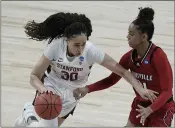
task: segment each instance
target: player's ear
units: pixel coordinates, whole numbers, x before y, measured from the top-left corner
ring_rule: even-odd
[[[145,41],[143,42],[147,41],[148,37],[149,36],[145,33],[144,32],[141,36],[143,37],[141,37],[142,41]]]

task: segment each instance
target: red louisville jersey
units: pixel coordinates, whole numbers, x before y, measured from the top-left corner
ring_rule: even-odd
[[[159,93],[158,97],[151,106],[152,110],[155,111],[165,104],[172,97],[173,77],[173,75],[171,67],[167,57],[163,50],[151,42],[150,42],[149,46],[145,54],[142,58],[138,58],[137,51],[133,49],[128,52],[122,56],[119,63],[126,69],[131,71],[135,77],[135,78],[141,82],[144,87],[155,91]],[[97,82],[90,85],[88,85],[89,91],[90,92],[101,90],[108,88],[116,84],[121,78],[121,77],[114,73],[111,73],[111,75]],[[136,97],[141,100],[144,101],[136,91],[134,90],[136,94]]]
[[[135,50],[130,50],[132,51],[128,52],[128,56],[130,53],[130,57],[129,61],[128,66],[130,70],[135,77],[135,78],[141,82],[144,87],[145,88],[153,90],[160,93],[162,92],[162,88],[161,86],[159,74],[157,70],[156,71],[156,66],[152,59],[160,59],[155,57],[159,57],[159,54],[158,56],[154,55],[154,52],[160,48],[158,47],[154,44],[150,42],[150,44],[145,54],[142,58],[138,58],[137,51]],[[138,98],[140,97],[136,91],[134,90]],[[165,73],[167,72],[165,71],[161,71]],[[164,61],[168,61],[166,60],[161,60]],[[163,69],[158,69],[161,70],[165,70]],[[170,66],[169,64],[169,68],[171,68]],[[141,97],[140,99],[142,100]],[[171,74],[170,76],[172,76]]]

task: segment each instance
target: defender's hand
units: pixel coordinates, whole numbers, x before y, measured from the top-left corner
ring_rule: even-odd
[[[138,105],[138,109],[135,110],[139,112],[139,114],[135,117],[138,118],[140,117],[140,122],[143,126],[144,124],[146,119],[152,112],[153,114],[153,109],[152,111],[151,107],[147,106],[149,107],[146,108],[140,105]]]
[[[78,88],[73,91],[73,94],[76,100],[78,100],[86,95],[89,91],[88,87],[84,87],[82,88]]]

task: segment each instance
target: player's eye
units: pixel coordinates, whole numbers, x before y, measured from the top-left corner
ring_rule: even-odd
[[[134,36],[136,34],[132,31],[128,31],[128,35],[130,36]]]
[[[80,44],[79,43],[75,43],[74,46],[80,46]]]
[[[132,33],[128,33],[130,37],[131,36],[134,36],[136,34]]]
[[[73,46],[78,47],[83,46],[84,47],[86,43],[81,44],[83,45],[76,44]]]

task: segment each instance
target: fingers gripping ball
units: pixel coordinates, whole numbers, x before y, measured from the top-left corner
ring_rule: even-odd
[[[44,92],[46,93],[39,94],[36,98],[34,102],[34,107],[36,112],[39,117],[46,120],[50,120],[55,118],[60,114],[62,107],[62,102],[60,98],[60,96],[56,95],[51,92]]]

